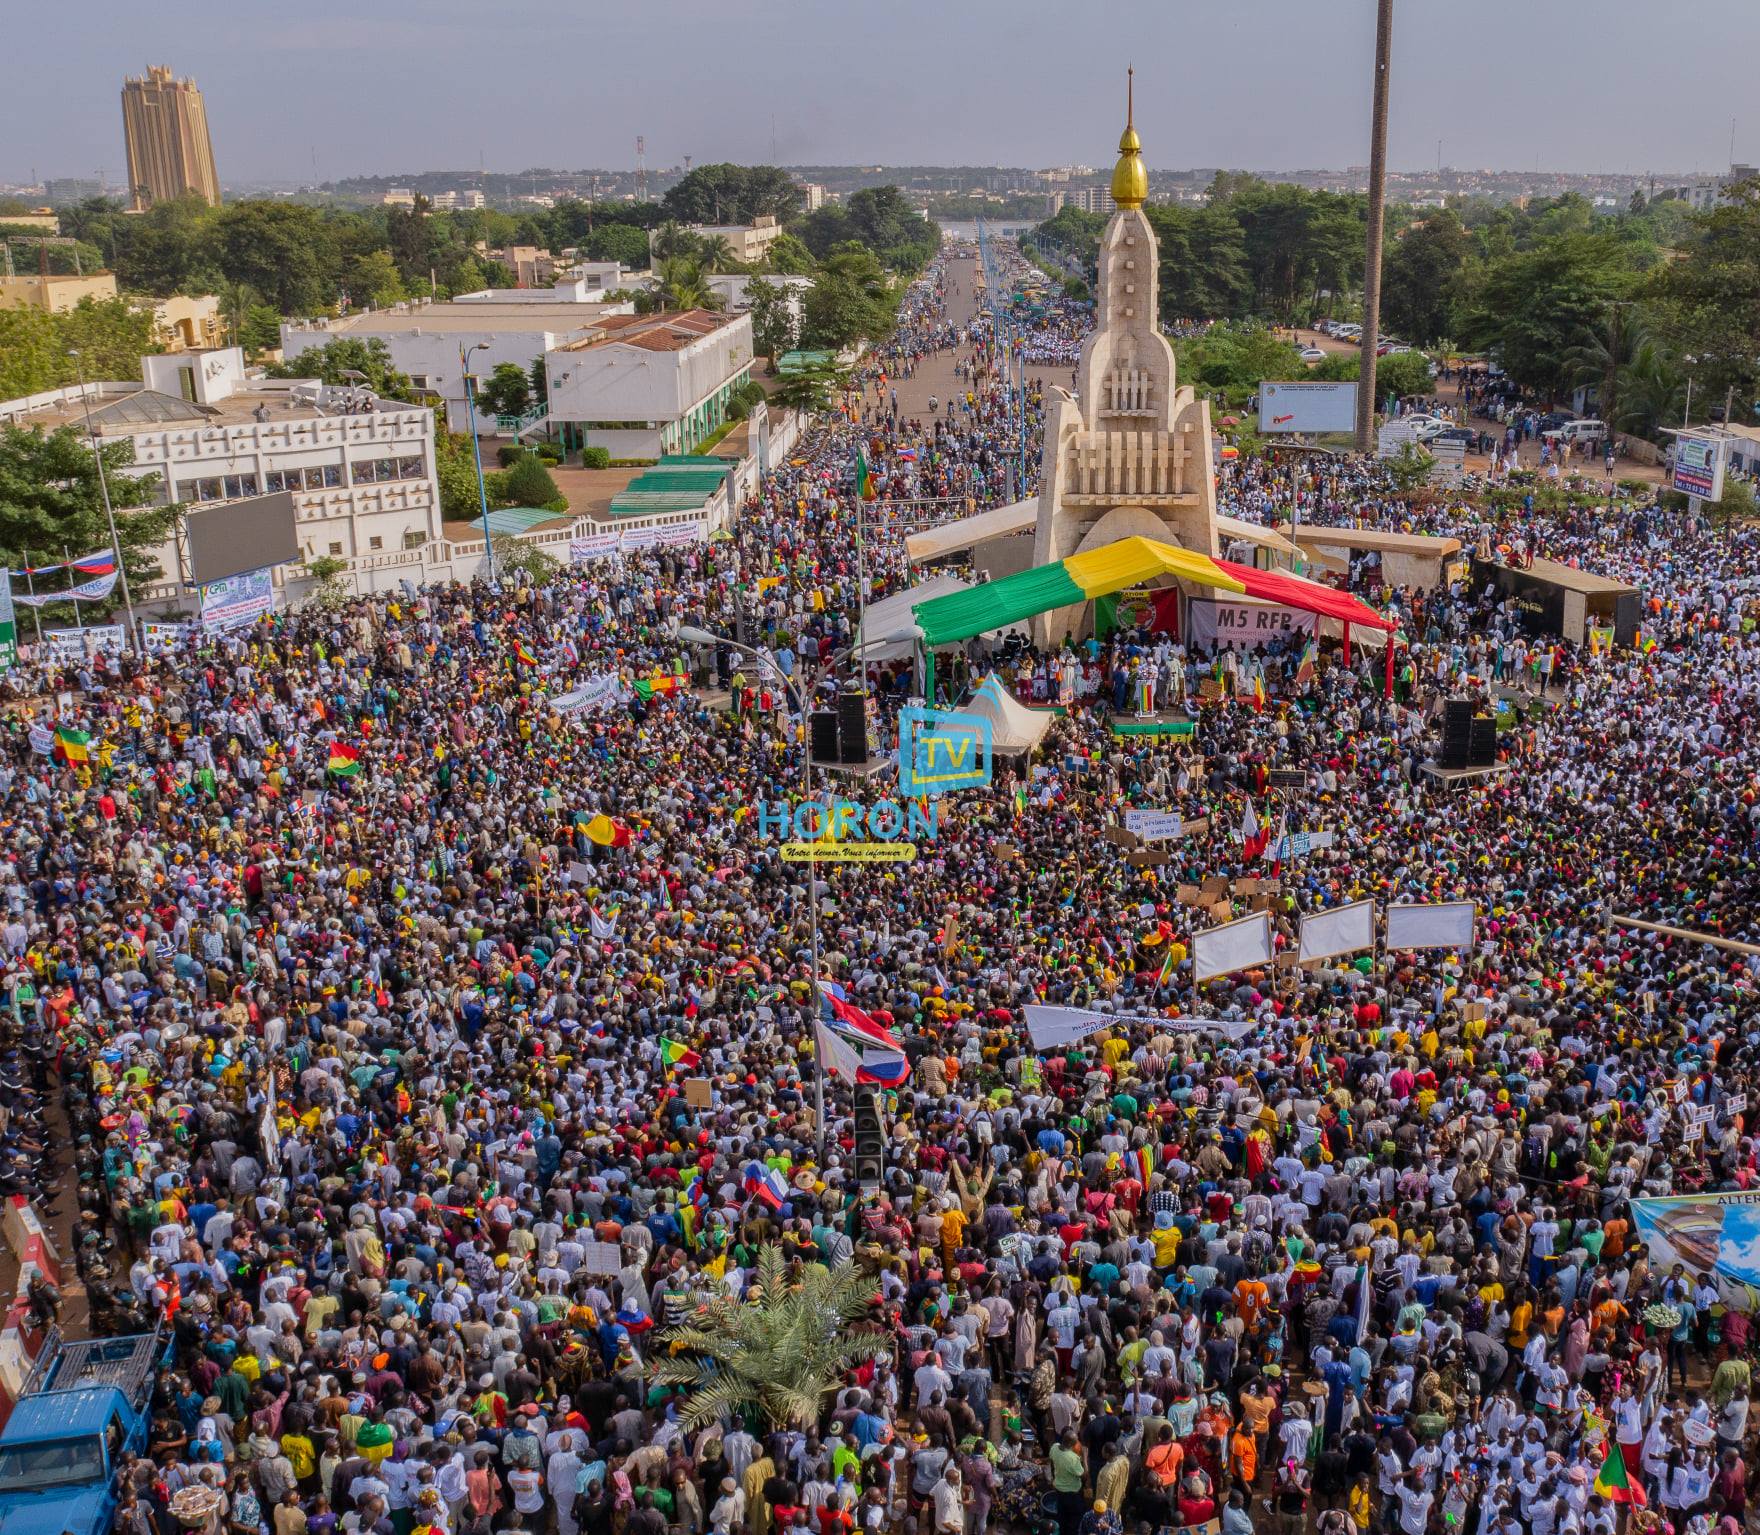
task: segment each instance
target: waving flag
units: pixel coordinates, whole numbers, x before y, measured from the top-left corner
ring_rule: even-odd
[[[72,561],[72,569],[93,576],[100,576],[114,573],[117,568],[114,551],[104,551]]]
[[[1303,687],[1315,679],[1317,668],[1318,649],[1315,641],[1311,638],[1306,644],[1300,658],[1295,676],[1295,682],[1298,687]]]
[[[539,665],[538,659],[528,648],[521,639],[514,638],[512,649],[515,659],[525,665],[535,668]]]
[[[659,1045],[662,1058],[668,1068],[678,1067],[693,1068],[701,1065],[701,1058],[698,1052],[683,1044],[662,1036],[659,1041]]]
[[[742,1180],[742,1186],[747,1195],[756,1198],[772,1209],[779,1209],[788,1197],[788,1188],[786,1182],[777,1170],[754,1161],[745,1168]]]
[[[828,1024],[860,1047],[876,1046],[895,1052],[902,1052],[902,1043],[892,1032],[869,1015],[849,1002],[844,988],[838,983],[821,979],[819,986]]]
[[[899,1087],[910,1078],[911,1069],[909,1061],[902,1051],[869,1048],[862,1051],[860,1067],[857,1072],[857,1081],[892,1088]]]
[[[1261,857],[1270,841],[1269,828],[1261,826],[1249,798],[1239,828],[1243,843],[1242,861],[1249,863],[1256,861]]]
[[[54,733],[54,747],[69,764],[84,763],[90,761],[89,734],[82,730],[70,727],[58,727]]]
[[[616,936],[616,928],[612,921],[601,917],[596,908],[589,907],[591,935],[597,941],[608,941]],[[616,917],[617,909],[613,909],[612,916]]]
[[[359,749],[337,740],[330,746],[327,764],[327,771],[338,776],[356,776],[361,770],[360,753]]]
[[[877,488],[863,451],[858,445],[855,457],[855,478],[857,495],[862,499],[869,501],[876,499]]]
[[[1608,1454],[1594,1481],[1593,1490],[1615,1504],[1626,1504],[1640,1508],[1645,1507],[1647,1500],[1641,1483],[1633,1482],[1629,1477],[1619,1443],[1610,1437]]]

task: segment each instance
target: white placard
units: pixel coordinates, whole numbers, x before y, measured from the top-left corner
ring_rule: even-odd
[[[1747,1100],[1745,1092],[1728,1095],[1724,1100],[1723,1109],[1726,1115],[1733,1117],[1745,1112]]]
[[[1477,904],[1470,902],[1392,905],[1387,908],[1387,945],[1390,950],[1401,951],[1435,948],[1466,948],[1472,945]]]
[[[1192,934],[1192,949],[1195,979],[1201,981],[1211,977],[1270,963],[1273,955],[1270,913],[1260,912],[1224,925]]]
[[[583,1256],[581,1267],[591,1274],[614,1276],[622,1271],[623,1263],[620,1243],[594,1241],[583,1243]]]
[[[1672,1090],[1674,1101],[1678,1104],[1685,1101],[1689,1093],[1689,1084],[1685,1079],[1674,1082]]]
[[[200,616],[203,629],[208,632],[218,632],[248,625],[274,609],[272,566],[245,572],[203,585],[200,590]]]
[[[620,679],[615,673],[606,673],[591,678],[580,687],[569,692],[551,697],[548,701],[549,707],[558,714],[566,717],[599,709],[610,703],[618,702],[625,696]]]
[[[571,860],[566,871],[565,877],[569,883],[585,888],[595,884],[595,872],[592,865],[578,860]]]
[[[1125,829],[1145,841],[1179,837],[1182,833],[1183,825],[1181,817],[1174,812],[1146,810],[1127,810],[1124,819]]]
[[[821,1064],[825,1070],[852,1085],[856,1084],[862,1063],[859,1053],[845,1040],[820,1024],[815,1024]]]
[[[1366,900],[1302,917],[1298,951],[1301,961],[1316,960],[1372,948],[1374,944],[1374,902]]]
[[[1705,1126],[1703,1122],[1695,1120],[1685,1124],[1682,1129],[1681,1138],[1683,1142],[1692,1142],[1702,1140],[1705,1132]]]
[[[29,728],[29,743],[32,751],[38,755],[51,756],[54,748],[54,731],[48,727],[40,724],[32,724]]]
[[[1269,857],[1280,860],[1289,859],[1332,847],[1335,839],[1335,833],[1329,830],[1292,832],[1274,840],[1269,850]]]

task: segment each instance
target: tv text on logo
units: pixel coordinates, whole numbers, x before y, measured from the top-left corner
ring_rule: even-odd
[[[899,755],[899,792],[906,800],[989,784],[992,771],[992,725],[986,717],[969,713],[906,707],[900,714]]]

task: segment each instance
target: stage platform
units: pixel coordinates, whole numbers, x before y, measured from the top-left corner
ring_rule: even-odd
[[[1487,767],[1444,768],[1432,759],[1421,764],[1421,771],[1445,789],[1462,788],[1478,781],[1488,782],[1511,772],[1511,763],[1502,763]]]

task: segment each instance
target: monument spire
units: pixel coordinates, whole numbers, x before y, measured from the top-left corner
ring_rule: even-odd
[[[1113,172],[1110,189],[1113,202],[1118,209],[1135,209],[1141,207],[1148,195],[1148,177],[1141,156],[1141,144],[1134,127],[1134,66],[1127,68],[1127,123],[1119,143],[1120,156]]]

